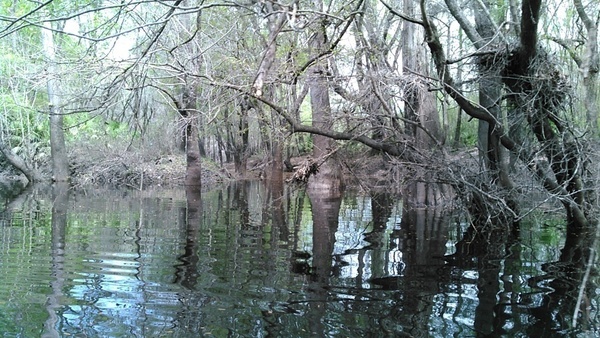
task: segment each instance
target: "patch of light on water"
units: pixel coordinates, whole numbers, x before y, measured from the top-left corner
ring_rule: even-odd
[[[403,259],[403,252],[399,250],[389,250],[388,255],[388,269],[387,267],[388,274],[398,276],[402,276],[406,267],[406,265]]]
[[[451,241],[447,241],[445,246],[446,248],[446,250],[445,255],[448,256],[455,254],[456,250],[456,243]]]
[[[472,327],[474,326],[474,319],[471,317],[454,316],[453,314],[445,313],[443,317],[446,320],[452,321],[458,324],[461,324],[465,326]]]
[[[474,270],[464,270],[462,274],[463,278],[475,280],[479,277],[479,272]]]

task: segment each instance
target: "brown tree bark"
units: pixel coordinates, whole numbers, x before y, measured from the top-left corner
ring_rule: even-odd
[[[343,184],[341,174],[341,169],[336,157],[335,142],[330,138],[319,135],[313,135],[313,156],[320,164],[318,175],[313,175],[309,178],[308,187],[309,191],[330,194],[340,194],[343,189]],[[329,93],[329,86],[326,76],[327,72],[326,61],[322,60],[315,63],[310,69],[307,80],[311,102],[312,119],[313,127],[323,130],[331,130],[333,126],[333,122],[331,119],[331,109]],[[326,30],[326,20],[323,18],[310,42],[311,51],[315,54],[320,52],[325,48],[327,41],[325,30]],[[321,1],[316,1],[320,3],[318,7],[322,10],[323,6]]]

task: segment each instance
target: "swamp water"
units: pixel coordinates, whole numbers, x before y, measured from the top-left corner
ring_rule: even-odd
[[[483,245],[462,238],[469,230],[460,217],[435,209],[414,209],[397,197],[384,194],[347,194],[341,199],[311,199],[302,191],[289,188],[272,189],[257,181],[199,193],[180,190],[148,191],[105,191],[34,193],[5,205],[0,217],[0,337],[468,337],[485,335],[514,337],[591,336],[597,331],[598,290],[596,273],[584,274],[586,266],[564,252],[564,223],[542,221],[524,222],[518,235],[490,237]],[[587,288],[579,293],[582,277],[587,281]]]

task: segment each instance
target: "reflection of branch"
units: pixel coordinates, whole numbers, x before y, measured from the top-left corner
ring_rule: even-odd
[[[596,224],[596,231],[594,240],[592,246],[589,248],[590,252],[585,273],[581,282],[579,291],[578,296],[572,318],[572,327],[576,327],[578,315],[582,303],[587,282],[589,278],[592,267],[595,260],[596,254],[596,249],[598,241],[598,237],[600,236],[600,224]]]

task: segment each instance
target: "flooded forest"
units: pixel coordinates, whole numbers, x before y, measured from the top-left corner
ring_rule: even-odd
[[[0,336],[13,337],[594,337],[600,335],[600,279],[598,274],[600,158],[598,33],[600,5],[596,0],[176,0],[0,1]]]

